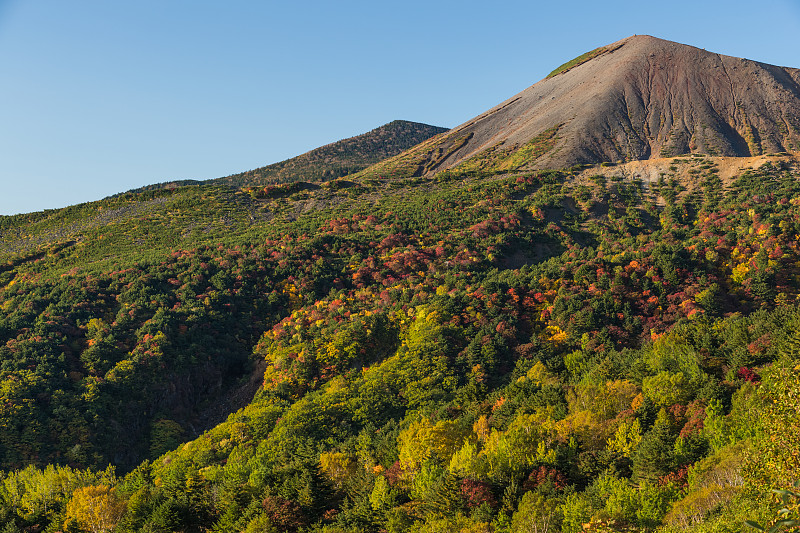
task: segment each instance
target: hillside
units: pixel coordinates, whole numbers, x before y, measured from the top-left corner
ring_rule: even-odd
[[[0,524],[7,533],[116,531],[121,532],[315,533],[354,532],[682,532],[741,531],[747,519],[788,532],[800,521],[800,495],[786,490],[784,503],[769,498],[773,489],[792,489],[800,461],[800,152],[741,157],[700,154],[532,171],[507,163],[409,172],[412,150],[343,179],[237,187],[210,183],[128,193],[93,203],[0,219]],[[596,51],[558,70],[544,82],[566,77],[642,38],[610,51]],[[546,132],[516,156],[524,159],[566,139]],[[452,136],[446,132],[423,143],[427,150]]]
[[[630,161],[698,153],[719,156],[749,156],[800,149],[800,70],[726,56],[648,36],[633,36],[590,52],[556,69],[548,77],[479,116],[451,130],[446,136],[434,138],[382,165],[375,171],[387,175],[426,175],[450,168],[483,171],[566,168],[577,164]]]

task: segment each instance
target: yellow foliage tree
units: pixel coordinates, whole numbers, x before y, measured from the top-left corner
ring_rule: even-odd
[[[592,410],[583,410],[571,413],[566,417],[553,424],[553,428],[557,435],[559,440],[563,442],[568,442],[570,438],[574,437],[580,440],[582,444],[590,449],[598,450],[604,447],[613,430],[611,421],[598,417]]]
[[[451,456],[461,448],[468,433],[457,426],[454,422],[443,420],[434,424],[426,420],[414,422],[398,435],[400,464],[405,471],[417,471],[423,463],[432,458],[436,458],[445,463],[449,462]]]
[[[580,384],[566,394],[571,414],[582,411],[589,411],[599,420],[609,420],[613,418],[620,412],[630,408],[632,402],[639,391],[635,384],[627,380],[608,381],[604,384],[588,382]]]
[[[632,421],[623,421],[618,427],[614,436],[608,439],[608,449],[624,456],[630,458],[642,439],[642,435],[640,423],[635,417]]]
[[[518,509],[513,515],[511,526],[512,533],[546,533],[559,530],[558,525],[560,518],[558,511],[558,502],[553,499],[547,499],[542,495],[532,492],[526,492],[523,496],[519,504]]]
[[[627,380],[616,380],[606,382],[606,392],[607,404],[611,413],[615,416],[619,413],[630,408],[634,399],[640,392],[638,387],[633,383]]]
[[[478,446],[475,442],[466,441],[461,448],[452,455],[448,469],[452,473],[462,477],[477,476],[479,468],[477,462]]]
[[[490,426],[486,415],[481,415],[477,421],[473,425],[473,432],[476,436],[479,441],[484,442],[488,437],[490,433]]]
[[[541,361],[537,361],[527,373],[526,378],[531,380],[538,385],[542,386],[547,385],[554,385],[558,383],[558,378],[553,375],[545,366]]]
[[[113,531],[126,509],[126,502],[117,496],[115,490],[105,485],[83,487],[75,490],[66,508],[65,525],[71,522],[76,522],[78,526],[93,533],[103,533]]]
[[[664,371],[654,375],[643,379],[642,390],[645,396],[651,399],[657,406],[668,407],[677,403],[685,402],[689,397],[689,383],[682,372],[673,373]]]
[[[357,464],[349,455],[339,452],[329,452],[320,454],[320,466],[321,470],[334,484],[337,488],[341,488],[346,480],[348,478],[354,474]]]
[[[483,474],[495,478],[506,476],[520,466],[526,467],[538,463],[553,463],[555,459],[555,451],[552,446],[554,439],[547,428],[543,427],[541,417],[535,414],[531,415],[521,413],[516,416],[505,431],[492,430],[477,458]]]

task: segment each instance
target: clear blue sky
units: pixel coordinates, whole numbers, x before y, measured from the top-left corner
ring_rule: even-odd
[[[206,179],[263,166],[401,118],[452,128],[541,79],[556,66],[586,51],[633,34],[648,34],[721,53],[800,68],[800,4],[799,0],[724,1],[523,1],[487,2],[419,0],[314,2],[165,0],[0,0],[0,215],[34,211],[89,201],[142,185],[176,179]]]

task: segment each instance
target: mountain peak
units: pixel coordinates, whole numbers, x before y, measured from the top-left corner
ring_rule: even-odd
[[[413,168],[418,175],[456,167],[466,170],[518,170],[568,167],[577,164],[639,160],[693,153],[727,156],[752,156],[764,153],[800,150],[800,71],[724,55],[646,35],[634,35],[588,52],[560,66],[544,79],[475,118],[399,157],[404,168]]]

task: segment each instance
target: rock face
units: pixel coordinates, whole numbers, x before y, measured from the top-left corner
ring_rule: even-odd
[[[633,36],[593,51],[555,70],[550,76],[463,125],[434,138],[395,159],[411,169],[419,176],[454,167],[477,170],[562,168],[583,163],[616,162],[665,157],[695,152],[724,156],[749,156],[763,153],[800,150],[800,70],[726,56],[648,36]]]

